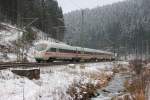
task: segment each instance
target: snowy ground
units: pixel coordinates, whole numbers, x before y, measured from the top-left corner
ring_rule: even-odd
[[[21,30],[17,28],[16,27],[6,23],[0,23],[2,25],[6,28],[2,30],[0,30],[0,36],[1,40],[0,38],[0,43],[5,43],[2,45],[7,44],[11,43],[11,42],[16,40],[21,37],[22,37],[22,33],[23,34]]]
[[[72,99],[69,94],[66,93],[67,90],[69,86],[75,82],[91,83],[95,84],[97,81],[90,78],[90,75],[95,74],[99,74],[105,71],[105,74],[112,74],[111,70],[114,65],[113,63],[107,62],[105,63],[97,63],[81,65],[72,65],[60,66],[56,66],[49,68],[46,67],[41,69],[41,78],[38,80],[32,80],[32,81],[24,77],[22,77],[15,75],[9,70],[4,70],[0,71],[0,91],[1,89],[0,96],[0,100],[70,100]]]
[[[20,29],[15,26],[11,25],[7,23],[0,23],[0,24],[2,28],[0,31],[0,46],[4,48],[0,48],[1,52],[0,50],[0,62],[9,62],[16,61],[16,54],[12,53],[13,52],[9,52],[6,50],[11,49],[10,51],[13,51],[15,47],[13,43],[15,41],[22,37],[23,33],[21,30],[22,29]],[[6,53],[7,51],[7,55],[6,57]]]
[[[13,62],[17,60],[17,55],[12,53],[7,53],[7,56],[4,56],[4,54],[0,52],[0,61],[3,62]]]

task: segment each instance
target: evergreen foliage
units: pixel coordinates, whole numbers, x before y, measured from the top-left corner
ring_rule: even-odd
[[[113,51],[123,54],[126,52],[131,53],[135,53],[135,52],[140,54],[145,53],[146,55],[146,50],[150,48],[150,0],[127,0],[125,1],[101,7],[98,7],[94,9],[85,9],[81,11],[76,11],[69,13],[65,14],[65,19],[67,31],[65,37],[66,42],[70,42],[74,45],[84,45],[85,47],[101,49]],[[83,19],[82,16],[82,12],[84,12],[84,14]],[[82,24],[82,18],[83,20],[84,23],[82,27]],[[83,40],[86,41],[86,42],[81,41]],[[82,33],[84,30],[84,34]]]
[[[62,40],[64,35],[64,31],[63,29],[59,30],[59,37],[56,36],[56,32],[57,32],[55,28],[54,27],[64,26],[64,22],[59,20],[60,18],[63,19],[62,9],[58,6],[58,2],[54,0],[0,0],[0,21],[11,22],[12,24],[16,24],[20,26],[21,25],[25,26],[31,22],[34,18],[39,18],[38,19],[38,21],[37,21],[32,25],[39,29],[47,33],[48,35],[53,37],[54,38],[58,38],[56,39]],[[27,19],[29,18],[33,18],[33,19]]]

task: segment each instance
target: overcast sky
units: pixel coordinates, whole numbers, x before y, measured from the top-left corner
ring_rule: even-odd
[[[71,12],[69,11],[77,10],[83,8],[93,8],[99,6],[110,4],[121,1],[124,1],[122,0],[57,0],[59,4],[62,8],[64,13]]]

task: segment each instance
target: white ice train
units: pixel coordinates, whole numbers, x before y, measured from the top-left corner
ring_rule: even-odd
[[[108,61],[114,60],[114,58],[113,53],[109,52],[107,52],[99,50],[92,49],[79,47],[71,46],[66,44],[60,43],[53,43],[46,41],[41,41],[43,42],[36,43],[35,48],[34,56],[37,62],[50,62],[59,60],[68,61],[78,61],[76,62],[83,61],[97,61],[110,60]]]

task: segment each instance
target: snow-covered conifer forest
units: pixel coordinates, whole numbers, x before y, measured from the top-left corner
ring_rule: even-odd
[[[0,0],[0,100],[150,100],[150,0],[107,0],[105,6],[103,0],[76,0],[78,1],[70,0]],[[92,2],[97,2],[97,6],[93,6]],[[91,7],[84,7],[90,2]],[[77,9],[72,11],[70,10],[76,8]]]

